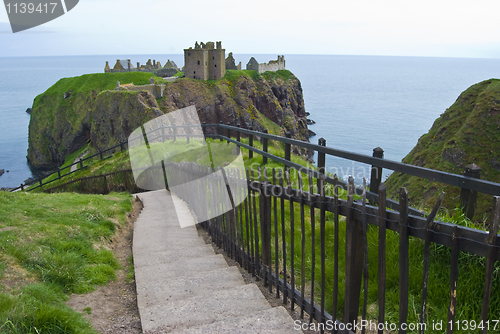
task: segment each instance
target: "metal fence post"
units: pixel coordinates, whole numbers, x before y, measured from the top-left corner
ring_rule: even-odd
[[[345,278],[344,322],[346,324],[352,324],[357,320],[359,309],[364,255],[363,244],[363,232],[362,223],[354,219],[354,209],[353,205],[354,193],[354,179],[351,175],[348,182],[348,198],[347,202],[348,208],[348,212],[346,218],[346,230],[345,255],[346,259]]]
[[[291,144],[287,143],[285,143],[285,153],[284,151],[285,156],[285,160],[290,161],[291,159]],[[287,138],[291,138],[291,133],[289,132],[285,132],[285,137]],[[290,167],[285,165],[285,167],[284,165],[285,171],[289,171]]]
[[[318,172],[322,174],[325,174],[326,170],[325,169],[326,162],[325,164],[325,153],[323,152],[318,152],[318,163],[317,161],[318,168]],[[318,145],[321,146],[325,147],[326,145],[326,139],[322,138],[318,139]],[[320,178],[318,178],[317,181],[317,188],[319,192],[320,186]]]
[[[240,142],[241,138],[241,134],[239,130],[237,130],[236,133],[236,138],[237,142]],[[241,146],[237,145],[238,149],[238,155],[240,152],[240,147]],[[239,128],[241,127],[239,122],[238,124],[237,122],[237,127]]]
[[[206,142],[206,122],[203,122],[202,127],[203,137],[203,141]]]
[[[58,168],[58,179],[61,179],[61,170],[62,169]]]
[[[462,208],[463,212],[469,219],[473,218],[475,212],[477,197],[477,191],[470,191],[472,190],[462,188],[460,196],[460,207]],[[480,175],[481,169],[480,167],[473,163],[465,167],[464,176],[473,178],[480,179]]]
[[[227,137],[230,138],[231,138],[231,133],[229,127],[227,130]],[[228,127],[229,126],[231,125],[230,122],[227,122]],[[229,144],[229,140],[228,139],[227,144]]]
[[[81,159],[79,160],[80,168],[81,169],[83,169],[83,160]],[[100,151],[100,156],[102,161],[102,151]]]
[[[372,165],[371,172],[370,187],[370,191],[378,194],[378,190],[381,182],[382,176],[382,167],[376,167]],[[372,156],[376,158],[383,158],[384,151],[382,148],[378,147],[373,149],[373,154]]]
[[[253,134],[249,134],[249,146],[252,147],[253,147]],[[249,150],[249,159],[252,159],[253,157],[253,151],[251,150]],[[253,130],[252,126],[249,126],[249,130]]]
[[[220,141],[223,141],[222,137],[223,135],[223,129],[220,125],[219,127]],[[219,124],[222,125],[223,125],[223,123],[221,120]]]
[[[263,145],[263,151],[267,153],[268,151],[268,138],[263,137],[262,139]],[[264,165],[267,164],[268,159],[267,156],[263,156],[263,163]],[[269,130],[265,129],[263,131],[264,134],[267,134]]]
[[[268,287],[269,281],[269,276],[267,275],[270,271],[271,261],[271,197],[267,188],[269,184],[267,177],[267,170],[265,167],[263,170],[264,186],[262,194],[259,197],[259,201],[261,229],[262,257],[262,262],[263,266],[262,270],[265,271],[262,275],[264,278],[264,285]]]

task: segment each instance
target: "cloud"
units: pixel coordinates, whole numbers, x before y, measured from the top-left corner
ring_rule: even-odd
[[[473,2],[461,0],[422,1],[412,2],[396,0],[371,0],[331,1],[317,0],[299,1],[255,0],[242,9],[232,1],[221,0],[217,1],[192,0],[188,3],[153,0],[148,1],[128,0],[81,0],[75,9],[63,16],[40,27],[40,30],[30,29],[41,39],[54,46],[51,50],[65,54],[107,54],[122,53],[126,54],[179,53],[196,41],[222,40],[226,49],[239,53],[372,54],[437,56],[490,56],[500,43],[500,24],[496,17],[500,4],[497,0],[480,0]],[[26,37],[18,39],[9,39],[8,43],[20,45],[9,45],[9,50],[27,47],[32,41]],[[0,25],[0,42],[4,45],[6,30]],[[65,38],[56,38],[47,32],[53,32]],[[44,53],[49,50],[32,50],[36,53]]]

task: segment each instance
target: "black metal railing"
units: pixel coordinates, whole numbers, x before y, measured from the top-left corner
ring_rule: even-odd
[[[450,267],[450,309],[454,310],[457,300],[457,274],[459,253],[464,252],[485,257],[485,279],[481,315],[481,320],[487,324],[495,260],[500,259],[500,241],[497,235],[500,212],[500,197],[493,197],[493,212],[490,223],[490,233],[434,220],[442,200],[442,195],[428,218],[410,215],[408,209],[408,194],[403,187],[400,192],[398,212],[386,209],[385,184],[379,184],[379,206],[367,205],[366,190],[360,203],[353,200],[355,187],[353,177],[348,180],[347,199],[341,199],[338,194],[339,188],[335,187],[333,196],[326,196],[324,175],[319,178],[319,190],[315,193],[313,175],[298,173],[299,189],[293,189],[289,171],[264,169],[255,171],[249,170],[226,173],[231,177],[247,180],[248,193],[241,205],[230,210],[223,215],[202,224],[212,237],[214,243],[252,274],[262,279],[265,285],[286,303],[299,310],[302,320],[308,313],[310,321],[315,321],[326,326],[328,322],[342,333],[347,324],[353,324],[358,320],[359,310],[362,305],[361,320],[367,320],[368,269],[368,253],[367,234],[368,226],[378,228],[378,298],[378,324],[385,324],[386,254],[386,230],[392,230],[399,235],[399,326],[408,322],[410,261],[409,257],[410,239],[415,238],[425,241],[420,327],[418,331],[423,332],[426,321],[427,287],[429,272],[429,245],[433,243],[450,247],[452,251]],[[339,272],[340,241],[342,237],[339,232],[341,226],[345,233],[345,248],[341,251],[345,257],[345,268]],[[326,277],[326,258],[333,258],[333,277]],[[325,295],[326,279],[334,281],[333,295]],[[341,294],[344,295],[342,320],[338,320],[337,313]],[[325,242],[334,243],[334,250],[326,254]],[[324,307],[328,298],[333,306],[331,315]],[[448,324],[455,324],[455,312],[449,312]],[[326,228],[329,224],[333,224],[333,235],[326,235]],[[346,282],[343,291],[339,290],[339,282]],[[339,179],[334,175],[333,180],[335,186],[339,185]],[[319,260],[316,248],[319,232]],[[321,274],[318,278],[314,276],[315,269]],[[306,271],[311,272],[311,277],[305,278]],[[407,333],[400,326],[399,333]],[[453,333],[454,329],[450,327],[447,332]],[[311,254],[306,254],[306,249],[311,249]],[[293,209],[299,206],[299,214]],[[490,332],[495,324],[491,323]]]

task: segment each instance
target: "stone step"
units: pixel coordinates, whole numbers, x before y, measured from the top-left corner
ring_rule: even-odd
[[[171,278],[184,277],[188,277],[195,273],[210,271],[227,267],[227,263],[221,254],[213,255],[187,259],[182,259],[168,263],[162,264],[155,266],[148,266],[140,268],[135,268],[135,277],[137,283],[142,282],[146,283],[159,282],[163,280],[166,281]]]
[[[235,333],[242,334],[267,333],[271,334],[280,334],[301,333],[294,328],[294,322],[284,307],[281,306],[257,312],[247,316],[232,318],[206,325],[196,326],[186,329],[175,329],[170,333],[197,334]]]
[[[204,246],[190,247],[180,247],[180,246],[176,249],[171,247],[166,250],[157,252],[140,252],[134,253],[134,267],[139,268],[149,266],[157,266],[161,264],[173,262],[182,259],[194,258],[199,257],[214,255],[215,254],[212,246],[208,245],[202,245]]]
[[[139,308],[157,305],[161,303],[172,302],[194,297],[200,297],[212,294],[216,291],[233,288],[245,285],[244,281],[237,267],[229,267],[221,269],[207,272],[196,273],[188,277],[171,278],[167,280],[137,287],[137,296]]]
[[[168,251],[175,252],[180,255],[183,251],[189,248],[194,248],[205,247],[207,244],[200,238],[179,238],[175,239],[163,240],[160,242],[156,242],[149,245],[147,243],[147,239],[143,239],[145,240],[140,242],[138,241],[136,242],[134,236],[133,249],[133,254],[140,254],[158,252]]]
[[[191,327],[219,322],[225,319],[244,316],[250,314],[263,310],[272,308],[254,283],[221,291],[217,291],[212,294],[201,297],[193,297],[178,301],[163,302],[156,305],[144,308],[139,308],[143,332],[144,334],[157,333],[168,333],[174,330],[185,329]]]
[[[194,228],[185,228],[183,229],[178,226],[177,227],[171,226],[141,226],[137,233],[140,238],[145,237],[157,239],[162,238],[172,238],[185,236],[188,237],[198,238],[199,236],[197,230]]]

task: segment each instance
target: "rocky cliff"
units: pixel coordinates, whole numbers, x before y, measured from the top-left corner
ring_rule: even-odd
[[[500,183],[500,80],[490,79],[474,85],[469,88],[458,97],[455,103],[442,114],[434,123],[429,132],[421,137],[417,144],[402,161],[406,163],[458,174],[463,174],[465,166],[474,163],[481,168],[481,179]],[[411,204],[415,206],[432,206],[436,201],[437,197],[441,191],[446,191],[444,207],[450,211],[459,205],[460,188],[449,186],[394,172],[387,181],[388,189],[394,198],[399,188],[403,186],[407,188]],[[478,205],[474,219],[478,221],[483,221],[488,218],[492,203],[492,197],[487,195],[478,195]]]
[[[37,169],[49,169],[61,165],[66,155],[76,150],[89,140],[96,149],[104,149],[126,139],[133,130],[145,122],[160,115],[191,105],[196,105],[201,122],[212,123],[227,122],[247,128],[251,125],[258,130],[266,129],[271,133],[283,135],[285,131],[291,132],[293,138],[308,141],[308,132],[302,90],[300,81],[288,71],[268,72],[261,75],[253,71],[227,71],[227,76],[220,80],[203,81],[186,78],[180,78],[173,82],[165,82],[159,77],[154,78],[155,82],[163,85],[162,98],[156,98],[147,91],[137,91],[137,86],[132,90],[129,85],[116,90],[116,81],[138,85],[147,85],[152,74],[142,73],[115,73],[93,74],[72,78],[62,79],[44,93],[36,97],[33,105],[29,131],[29,139],[28,160],[31,166]]]

